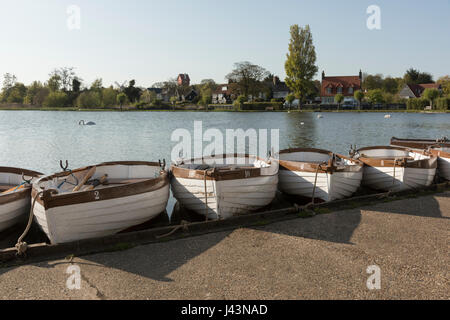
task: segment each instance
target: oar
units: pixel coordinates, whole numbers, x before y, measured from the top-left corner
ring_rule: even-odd
[[[19,190],[24,188],[24,184],[21,184],[21,185],[13,187],[7,190],[2,192],[2,194],[4,194],[15,191]]]
[[[87,186],[87,187],[82,190],[84,191],[88,191],[92,190],[96,187],[105,183],[107,179],[108,175],[106,174],[105,174],[97,180],[92,183],[94,184]]]
[[[80,190],[80,189],[94,174],[96,170],[96,165],[89,170],[83,178],[78,184],[77,187],[76,185],[72,191],[72,192],[76,192]]]

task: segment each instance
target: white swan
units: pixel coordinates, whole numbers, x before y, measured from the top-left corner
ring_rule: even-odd
[[[79,125],[96,125],[96,123],[91,121],[90,121],[86,123],[85,122],[84,120],[80,120],[79,123]]]

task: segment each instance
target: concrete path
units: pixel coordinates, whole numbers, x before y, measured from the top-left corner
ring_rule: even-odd
[[[66,273],[70,264],[68,260],[52,261],[24,266],[0,269],[0,298],[5,299],[450,299],[449,249],[450,231],[450,191],[442,194],[379,204],[362,208],[320,215],[306,219],[297,219],[254,228],[248,228],[211,234],[137,247],[130,250],[98,254],[73,259],[73,263],[81,269],[80,289],[69,290],[66,285],[70,275]],[[365,269],[372,265],[379,266],[381,273],[381,290],[368,290],[366,283],[369,276]]]

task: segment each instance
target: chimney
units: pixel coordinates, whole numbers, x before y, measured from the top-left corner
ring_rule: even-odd
[[[361,68],[359,72],[359,78],[361,82],[362,80],[362,73]]]
[[[276,85],[278,84],[280,80],[279,81],[279,77],[275,76],[273,76],[273,84]]]
[[[325,77],[325,72],[323,70],[322,75],[322,81]]]

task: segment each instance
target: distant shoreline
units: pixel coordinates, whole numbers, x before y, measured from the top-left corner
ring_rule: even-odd
[[[83,109],[66,107],[62,108],[43,108],[11,107],[4,107],[0,106],[0,111],[55,111],[78,112],[236,112],[240,113],[257,112],[282,112],[299,113],[303,112],[316,113],[384,113],[411,113],[434,114],[441,114],[450,113],[450,111],[432,111],[410,110],[338,110],[313,110],[309,109],[297,110],[240,110],[220,109],[205,111],[207,110],[179,109],[172,110],[170,109],[125,109],[121,110],[117,108],[95,108]]]

